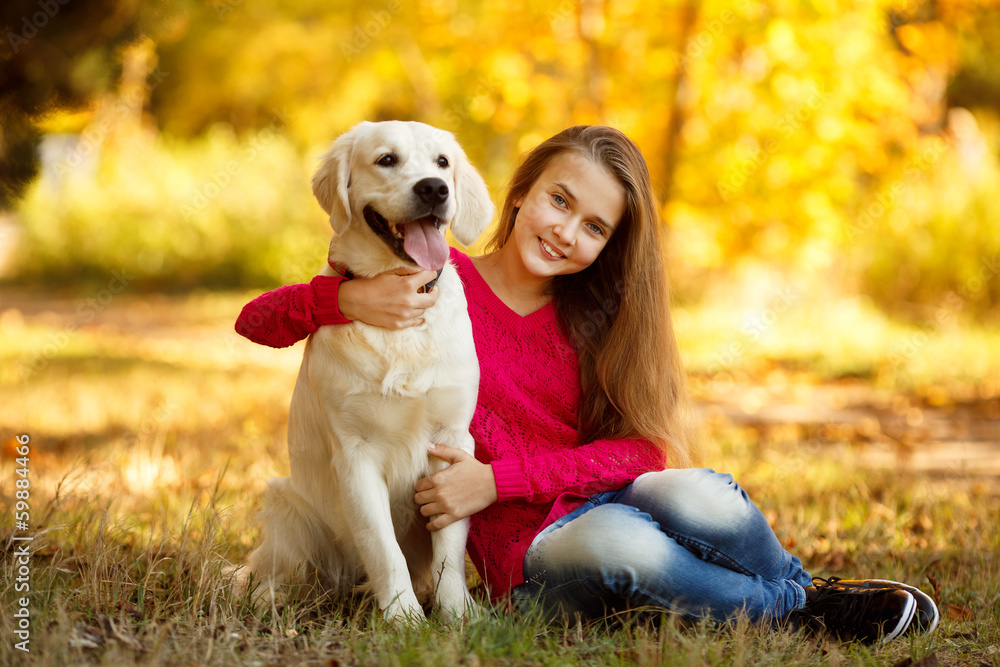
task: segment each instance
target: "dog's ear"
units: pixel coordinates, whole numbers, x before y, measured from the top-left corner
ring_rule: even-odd
[[[457,211],[456,216],[451,226],[452,232],[457,240],[467,247],[473,244],[490,223],[494,212],[494,206],[490,198],[485,182],[470,162],[462,149],[457,147],[458,160],[455,166],[455,183]]]
[[[330,222],[335,232],[342,233],[351,222],[351,210],[348,194],[348,188],[350,184],[350,170],[355,131],[348,131],[337,139],[321,158],[321,164],[312,180],[313,192],[324,211],[330,215]]]

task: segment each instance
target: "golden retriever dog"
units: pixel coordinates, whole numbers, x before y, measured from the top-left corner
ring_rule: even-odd
[[[309,337],[291,402],[288,435],[291,477],[271,479],[263,499],[261,540],[235,575],[239,592],[256,584],[255,596],[281,600],[289,585],[317,582],[345,594],[360,587],[372,593],[386,619],[394,623],[417,621],[425,616],[419,598],[432,597],[447,620],[462,620],[475,610],[464,579],[468,519],[431,533],[413,500],[417,480],[448,465],[428,455],[428,443],[445,444],[472,453],[474,445],[468,429],[477,399],[479,371],[463,287],[449,259],[444,233],[449,224],[457,241],[470,246],[488,224],[494,211],[485,184],[451,134],[421,123],[392,121],[357,125],[334,142],[312,180],[313,191],[336,232],[329,250],[329,264],[356,276],[368,277],[402,268],[439,270],[437,301],[419,326],[393,331],[360,323],[322,327]]]

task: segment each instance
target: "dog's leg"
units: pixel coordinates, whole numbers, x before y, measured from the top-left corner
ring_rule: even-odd
[[[350,527],[373,592],[385,618],[395,624],[416,622],[423,619],[424,614],[413,590],[406,561],[395,537],[390,509],[388,489],[385,480],[375,463],[362,456],[347,455],[337,465],[343,485],[343,500],[346,510],[352,518]]]
[[[432,571],[435,587],[435,601],[445,621],[461,621],[469,617],[478,616],[479,610],[470,595],[466,584],[465,565],[466,542],[470,520],[466,518],[435,532],[432,537],[433,550]]]
[[[432,533],[432,574],[434,582],[436,603],[446,621],[459,621],[479,615],[480,609],[472,600],[466,583],[465,566],[466,543],[469,526],[469,518],[455,522],[440,530]],[[441,433],[435,441],[446,445],[460,448],[470,453],[474,452],[474,442],[468,432],[445,431]],[[447,467],[448,463],[431,456],[431,469],[436,472]]]

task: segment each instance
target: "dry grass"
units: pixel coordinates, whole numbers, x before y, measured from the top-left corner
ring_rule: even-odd
[[[906,580],[936,592],[945,617],[938,634],[877,649],[826,642],[740,624],[725,628],[630,621],[563,628],[498,612],[459,631],[437,625],[402,631],[388,630],[363,600],[304,599],[277,613],[253,609],[230,595],[220,571],[243,556],[255,541],[254,502],[268,477],[286,472],[285,435],[287,408],[302,348],[279,351],[255,347],[232,332],[231,323],[248,294],[196,294],[178,298],[118,296],[91,321],[82,320],[77,296],[61,300],[8,291],[0,317],[0,441],[4,442],[0,489],[8,509],[3,518],[3,613],[0,617],[0,664],[87,665],[289,664],[648,665],[793,665],[888,664],[935,655],[941,664],[1000,665],[1000,544],[997,476],[958,463],[927,467],[871,465],[871,450],[895,441],[898,456],[941,441],[936,431],[922,441],[904,419],[915,406],[929,419],[935,409],[921,393],[921,384],[893,384],[877,373],[879,354],[870,352],[874,371],[856,384],[871,391],[853,405],[858,420],[844,424],[842,419],[782,420],[773,409],[792,395],[820,396],[823,364],[789,370],[768,353],[745,357],[728,370],[746,374],[737,396],[716,392],[706,364],[694,363],[699,400],[706,409],[710,465],[734,472],[771,520],[780,539],[817,575],[869,575]],[[16,475],[13,436],[30,435],[30,529],[15,534],[34,536],[30,565],[30,654],[16,650],[17,566],[13,511]],[[1000,415],[991,415],[997,376],[971,377],[956,369],[940,386],[971,385],[978,403],[952,400],[952,420],[996,429]],[[906,399],[899,433],[887,415]],[[743,389],[759,394],[748,410]]]

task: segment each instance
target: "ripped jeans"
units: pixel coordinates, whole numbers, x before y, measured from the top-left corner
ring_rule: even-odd
[[[544,529],[533,541],[524,559],[525,582],[511,590],[511,601],[523,612],[538,603],[546,613],[560,612],[592,618],[627,609],[670,610],[691,618],[711,618],[722,622],[743,611],[753,623],[779,619],[806,602],[804,587],[813,583],[798,559],[785,551],[762,514],[731,476],[704,469],[670,469],[642,475],[622,490],[595,494],[585,504]]]

